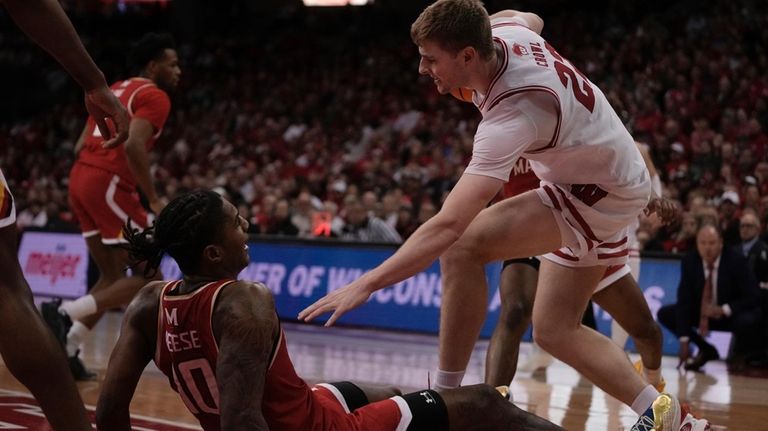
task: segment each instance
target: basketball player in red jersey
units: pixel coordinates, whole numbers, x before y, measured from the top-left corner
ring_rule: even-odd
[[[38,313],[17,258],[18,233],[15,226],[15,205],[8,185],[0,169],[0,354],[13,376],[32,392],[54,430],[68,430],[83,431],[92,429],[75,384],[67,369],[65,359],[57,343]],[[22,30],[37,44],[44,49],[62,65],[84,90],[86,107],[104,133],[104,138],[97,144],[112,147],[123,144],[128,134],[128,114],[108,88],[103,75],[83,46],[74,28],[57,1],[53,0],[4,0],[3,3],[8,13]],[[114,134],[105,125],[108,117],[116,127]]]
[[[516,372],[520,341],[530,322],[537,285],[539,266],[539,257],[506,260],[503,265],[499,289],[501,304],[501,312],[489,344],[486,360],[485,382],[495,386],[509,384]],[[615,265],[607,268],[591,299],[596,302],[631,333],[642,359],[636,365],[636,370],[642,373],[647,381],[663,393],[665,385],[660,373],[662,350],[662,333],[646,305],[642,292],[630,272],[628,265]],[[507,199],[538,187],[539,181],[525,158],[520,158],[512,170],[508,181],[501,192],[502,198]],[[651,160],[643,153],[646,164],[653,174],[656,170]],[[546,366],[546,362],[538,365]]]
[[[151,177],[148,156],[161,132],[170,110],[170,99],[166,92],[176,87],[181,73],[173,39],[169,34],[146,34],[136,43],[129,57],[133,66],[139,70],[139,75],[112,85],[112,91],[127,109],[131,118],[128,138],[123,148],[105,149],[100,145],[102,137],[92,118],[88,119],[77,145],[77,159],[70,174],[69,193],[70,205],[79,222],[90,253],[99,270],[100,276],[89,294],[61,306],[56,302],[43,305],[43,315],[65,346],[73,374],[77,380],[87,380],[96,376],[84,367],[78,356],[79,346],[105,310],[126,304],[148,280],[139,275],[126,276],[127,254],[118,244],[124,243],[121,232],[123,224],[129,220],[139,228],[145,228],[150,224],[149,216],[140,203],[136,187],[145,195],[153,212],[159,213],[165,202],[157,196]]]
[[[167,253],[176,260],[184,275],[182,280],[167,282],[151,282],[139,293],[127,310],[119,339],[111,357],[96,411],[98,429],[114,431],[129,430],[129,405],[137,383],[147,363],[153,360],[206,431],[269,430],[285,431],[358,430],[372,431],[439,430],[557,430],[561,428],[516,407],[488,385],[471,386],[439,393],[430,389],[400,396],[391,391],[384,395],[348,382],[310,386],[297,376],[287,352],[285,337],[280,325],[270,290],[263,284],[235,279],[249,261],[247,223],[234,206],[212,191],[198,191],[176,198],[162,211],[153,227],[140,233],[136,229],[127,235],[132,256],[147,263],[147,270],[156,269],[163,254]]]

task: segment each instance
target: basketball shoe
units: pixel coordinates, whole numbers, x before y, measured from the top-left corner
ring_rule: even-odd
[[[687,408],[681,405],[677,399],[667,393],[662,393],[657,398],[649,409],[642,415],[638,419],[631,429],[631,431],[711,431],[709,422],[704,419],[696,419],[689,413]]]

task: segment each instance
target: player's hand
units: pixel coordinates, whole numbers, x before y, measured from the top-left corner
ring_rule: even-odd
[[[680,341],[679,348],[679,362],[677,368],[679,369],[683,367],[686,363],[690,357],[690,345],[688,341]]]
[[[105,148],[113,148],[125,142],[128,137],[129,124],[130,122],[128,114],[125,108],[106,85],[94,89],[85,93],[85,105],[89,114],[94,120],[102,136],[105,140],[102,145]],[[110,119],[116,127],[116,133],[114,138],[107,124],[106,119]]]
[[[149,202],[149,204],[150,208],[155,215],[159,215],[162,210],[163,210],[168,203],[168,200],[165,198],[159,198]]]
[[[724,317],[725,313],[722,307],[717,305],[711,304],[707,304],[701,309],[701,314],[711,319],[720,319]]]
[[[657,197],[652,197],[644,211],[645,215],[648,216],[654,213],[659,217],[664,224],[668,224],[677,219],[679,211],[678,207],[674,201],[665,198]]]
[[[334,291],[320,299],[300,312],[298,316],[298,320],[308,321],[312,320],[322,314],[333,311],[333,313],[325,324],[326,327],[334,324],[344,313],[357,307],[366,302],[372,293],[362,285],[361,280],[358,280],[340,289]]]

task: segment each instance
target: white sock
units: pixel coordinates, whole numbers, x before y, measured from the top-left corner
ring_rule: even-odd
[[[651,384],[647,385],[637,396],[630,407],[639,415],[643,415],[648,409],[660,394]]]
[[[464,376],[465,371],[453,371],[455,372],[439,370],[438,368],[436,375],[435,384],[435,390],[454,389],[460,386]]]
[[[660,368],[654,369],[649,369],[644,367],[644,375],[648,383],[655,386],[661,384],[661,375]]]
[[[66,344],[67,355],[70,357],[75,356],[85,338],[89,333],[90,329],[79,321],[74,321],[74,322],[67,336],[67,346]]]
[[[78,320],[95,313],[98,311],[97,303],[92,295],[88,294],[79,298],[76,300],[62,304],[59,308],[59,311],[67,314],[73,321]]]

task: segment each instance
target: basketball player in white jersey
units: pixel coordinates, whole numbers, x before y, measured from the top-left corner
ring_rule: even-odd
[[[632,430],[677,431],[682,428],[699,431],[710,428],[706,421],[694,419],[672,395],[662,394],[636,374],[623,351],[608,338],[579,324],[587,301],[608,266],[625,264],[628,256],[627,228],[644,208],[667,219],[674,209],[651,197],[651,181],[638,149],[601,91],[539,36],[544,22],[537,15],[506,10],[491,18],[477,0],[440,0],[427,8],[412,25],[411,35],[420,52],[419,73],[432,77],[440,94],[459,87],[473,89],[473,101],[483,116],[475,136],[472,159],[438,214],[419,228],[392,257],[354,282],[326,296],[300,313],[299,318],[308,320],[328,311],[334,311],[327,324],[333,324],[343,313],[364,303],[373,292],[408,278],[440,258],[443,284],[440,330],[440,371],[437,383],[447,387],[459,385],[485,317],[487,306],[487,284],[483,266],[488,262],[543,254],[533,314],[534,338],[540,346],[581,373],[606,392],[629,406],[641,416]],[[542,184],[539,188],[485,208],[504,183],[518,157],[525,155]]]

